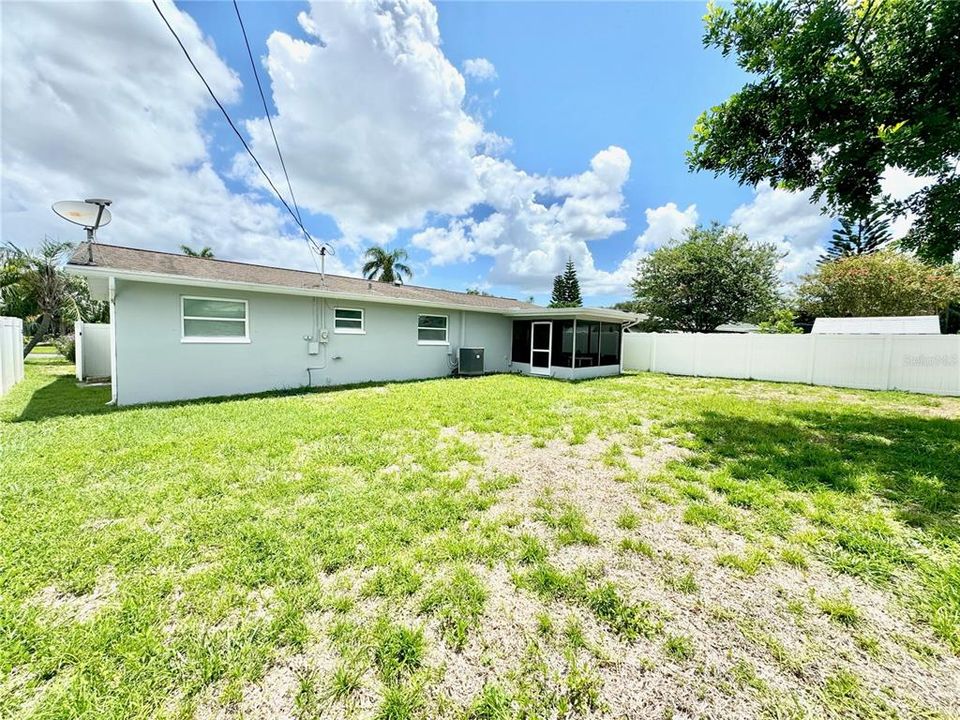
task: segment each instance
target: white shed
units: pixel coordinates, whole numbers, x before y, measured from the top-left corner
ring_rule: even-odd
[[[940,327],[939,318],[935,315],[925,316],[860,317],[828,318],[817,318],[814,322],[811,333],[816,334],[832,334],[836,335],[859,334],[912,335],[940,335]]]

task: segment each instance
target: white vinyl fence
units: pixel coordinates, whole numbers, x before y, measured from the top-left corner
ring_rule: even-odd
[[[18,382],[23,379],[24,374],[23,357],[23,327],[21,318],[0,317],[0,396],[4,395]]]
[[[83,381],[90,379],[102,379],[111,377],[111,348],[110,325],[78,322],[75,326],[76,358],[76,376],[78,380]]]
[[[944,395],[960,395],[960,335],[851,335],[691,334],[624,333],[623,366],[625,370],[650,371],[681,375],[794,382],[818,385],[881,390],[897,390]]]

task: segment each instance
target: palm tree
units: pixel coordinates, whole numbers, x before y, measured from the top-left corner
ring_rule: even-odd
[[[180,247],[183,254],[192,257],[212,259],[215,257],[211,247],[209,246],[205,246],[198,251],[185,244],[181,244]]]
[[[16,282],[8,288],[30,302],[37,310],[40,321],[33,336],[24,349],[25,358],[34,347],[49,331],[56,317],[78,318],[79,314],[76,293],[76,286],[62,270],[61,262],[65,253],[73,247],[70,243],[54,241],[46,237],[38,250],[32,251],[23,250],[8,242],[8,249],[16,259],[20,268]]]
[[[411,268],[403,262],[409,258],[406,251],[399,248],[390,252],[379,246],[373,246],[367,250],[364,256],[367,260],[362,269],[363,276],[369,280],[377,279],[381,282],[389,283],[398,282],[402,283],[404,274],[409,280],[413,274]]]

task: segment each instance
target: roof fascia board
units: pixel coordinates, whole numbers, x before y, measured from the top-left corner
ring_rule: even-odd
[[[232,289],[263,293],[327,298],[362,302],[468,311],[503,315],[511,313],[509,309],[490,308],[442,302],[373,296],[364,294],[335,292],[313,289],[256,283],[241,281],[215,280],[143,271],[120,270],[101,266],[90,266],[67,264],[64,270],[70,274],[108,278],[112,277],[123,280],[211,288]]]
[[[568,311],[557,313],[525,308],[523,309],[507,310],[503,313],[511,317],[554,319],[558,320],[569,319],[595,320],[612,322],[635,323],[639,320],[631,315],[614,310],[594,309],[583,309],[579,311]]]

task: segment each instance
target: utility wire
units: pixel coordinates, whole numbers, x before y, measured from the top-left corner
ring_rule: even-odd
[[[237,0],[233,0],[233,4],[242,33],[245,45],[262,102],[263,107],[272,135],[294,208],[298,218],[301,219],[300,212],[281,150],[259,76],[257,65],[254,59],[249,41],[241,15]]]
[[[203,83],[211,97],[222,113],[227,122],[238,138],[249,156],[253,160],[270,187],[305,235],[309,245],[316,247],[317,243],[310,235],[300,219],[299,212],[295,212],[290,206],[276,187],[240,132],[202,73],[193,60],[179,36],[159,6],[156,0],[151,0],[154,7],[177,42],[191,66]]]

